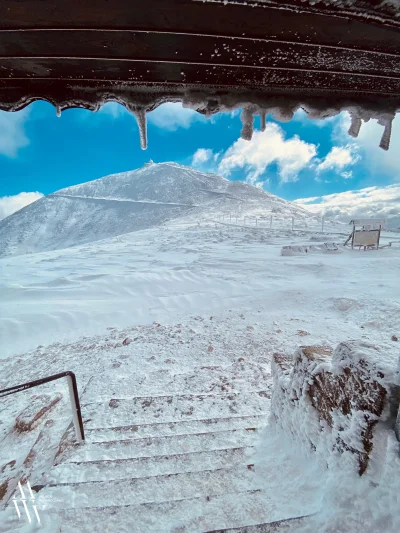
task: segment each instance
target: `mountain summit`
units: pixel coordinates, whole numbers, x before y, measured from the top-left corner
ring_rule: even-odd
[[[220,213],[233,213],[243,215],[267,215],[272,212],[304,219],[313,216],[300,207],[240,181],[232,182],[218,175],[205,173],[174,163],[149,163],[136,170],[110,175],[103,178],[62,189],[41,199],[0,221],[0,255],[13,255],[44,251],[68,247],[157,226],[175,218],[189,217],[191,221],[217,218]]]

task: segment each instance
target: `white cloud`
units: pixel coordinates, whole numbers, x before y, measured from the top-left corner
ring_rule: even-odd
[[[334,146],[331,150],[317,167],[317,172],[321,172],[330,170],[339,172],[344,170],[344,168],[350,165],[353,165],[359,161],[360,157],[357,153],[355,147],[350,145],[344,147],[338,146]],[[341,174],[346,180],[352,177],[352,172],[342,172]]]
[[[254,186],[270,164],[276,163],[278,167],[278,172],[282,182],[296,181],[301,170],[305,168],[316,155],[316,146],[302,141],[296,134],[292,139],[285,140],[282,128],[274,123],[268,123],[264,132],[255,131],[251,142],[240,139],[231,145],[222,157],[217,170],[222,174],[228,175],[236,169],[242,169],[247,172],[247,181]]]
[[[16,195],[0,197],[0,220],[1,220],[37,200],[44,196],[42,193],[36,192],[22,192]]]
[[[391,185],[383,187],[376,186],[318,197],[302,198],[293,202],[315,213],[322,214],[339,219],[348,220],[354,217],[397,217],[400,225],[400,185]]]
[[[194,110],[182,107],[182,103],[166,103],[161,105],[156,109],[147,115],[149,122],[159,127],[169,131],[175,131],[179,128],[183,128],[188,129],[193,122],[205,122],[207,119],[201,114]]]
[[[384,176],[390,177],[393,182],[400,182],[400,176],[399,172],[400,164],[400,152],[397,147],[400,145],[400,117],[397,116],[393,122],[390,149],[387,151],[382,150],[379,145],[384,128],[374,120],[362,124],[358,138],[353,140],[347,134],[350,124],[350,119],[348,113],[342,113],[340,119],[336,123],[332,135],[333,142],[344,142],[350,144],[362,155],[363,163],[368,170],[371,176],[379,177]]]
[[[195,166],[201,166],[214,158],[213,150],[209,149],[199,148],[194,154],[192,160],[192,165]]]
[[[19,149],[30,144],[25,132],[24,124],[29,114],[28,107],[23,110],[16,112],[10,112],[0,111],[0,154],[12,158],[16,157]]]
[[[332,126],[337,120],[339,115],[332,116],[321,119],[310,118],[306,111],[301,108],[295,112],[292,120],[300,123],[304,126],[308,127],[309,126],[315,126],[319,128],[323,128],[328,126],[332,127]]]
[[[128,114],[132,114],[122,105],[117,102],[107,102],[102,106],[98,112],[98,114],[111,116],[112,118],[117,119]],[[88,118],[92,115],[87,114]]]
[[[341,174],[341,176],[345,179],[350,179],[353,177],[353,173],[352,171],[348,171],[344,172],[344,170]]]

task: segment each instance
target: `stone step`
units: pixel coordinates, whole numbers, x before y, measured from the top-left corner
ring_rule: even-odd
[[[229,492],[229,487],[225,487],[226,493],[221,495],[190,498],[185,498],[180,500],[112,507],[108,506],[88,508],[70,509],[58,512],[62,515],[62,533],[93,533],[93,531],[113,531],[135,533],[202,533],[217,528],[222,529],[248,526],[270,521],[271,515],[265,495],[262,491],[254,490],[248,490],[241,492]],[[286,518],[282,516],[272,518],[276,520]],[[54,522],[60,518],[54,516]]]
[[[121,397],[132,396],[133,392],[136,396],[167,394],[179,394],[185,391],[189,391],[193,394],[229,392],[245,392],[253,389],[260,390],[270,381],[270,372],[261,366],[246,361],[224,366],[205,366],[193,368],[189,371],[179,373],[169,369],[162,369],[144,374],[127,375],[123,371],[114,374],[111,380],[106,376],[101,374],[94,377],[83,401],[94,401],[105,400],[112,395]],[[106,392],[104,386],[105,378],[107,383]]]
[[[46,485],[50,483],[97,481],[147,477],[149,476],[217,469],[238,465],[248,465],[252,463],[252,456],[254,449],[250,447],[242,447],[217,450],[185,453],[181,454],[146,457],[131,459],[103,460],[84,462],[74,462],[62,464],[53,468],[49,473],[45,475],[39,483]]]
[[[155,503],[167,501],[219,495],[228,492],[239,492],[247,490],[258,489],[260,481],[252,470],[244,466],[234,467],[215,470],[207,470],[134,479],[113,480],[68,484],[49,485],[43,488],[38,495],[38,505],[43,509],[57,508],[80,508]]]
[[[87,403],[82,406],[85,428],[108,428],[158,422],[173,422],[181,420],[193,420],[207,418],[227,418],[235,416],[265,415],[269,412],[270,398],[268,391],[261,390],[244,393],[194,394],[122,398],[113,398],[109,401]]]
[[[268,415],[257,415],[255,416],[249,416],[225,418],[209,418],[205,419],[173,422],[143,424],[123,426],[111,428],[104,428],[86,429],[86,440],[98,442],[104,441],[121,440],[130,438],[153,437],[182,434],[201,433],[255,427],[259,428],[264,427],[268,424]]]
[[[302,525],[307,517],[308,516],[302,517],[296,517],[272,522],[246,526],[235,528],[213,530],[204,533],[295,533],[298,527]]]
[[[166,455],[172,455],[193,452],[209,451],[248,446],[252,446],[256,441],[258,434],[257,430],[248,428],[228,431],[209,432],[203,433],[165,436],[102,442],[86,442],[72,447],[64,453],[62,462],[68,462],[106,460],[125,459]]]

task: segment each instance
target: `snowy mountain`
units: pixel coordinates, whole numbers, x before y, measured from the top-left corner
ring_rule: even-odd
[[[0,255],[15,255],[64,248],[157,226],[171,220],[184,217],[194,221],[217,218],[221,213],[245,216],[282,216],[288,219],[293,216],[297,219],[311,219],[315,217],[302,208],[243,182],[232,182],[220,176],[199,172],[191,168],[172,163],[149,163],[137,170],[116,174],[60,190],[29,205],[0,222]]]

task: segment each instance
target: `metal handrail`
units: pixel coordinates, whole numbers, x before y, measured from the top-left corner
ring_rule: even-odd
[[[66,371],[61,373],[44,378],[1,390],[0,391],[0,398],[6,396],[38,386],[67,376],[73,417],[73,422],[76,435],[77,441],[81,442],[85,440],[83,424],[78,393],[77,384],[75,374],[71,371]]]

